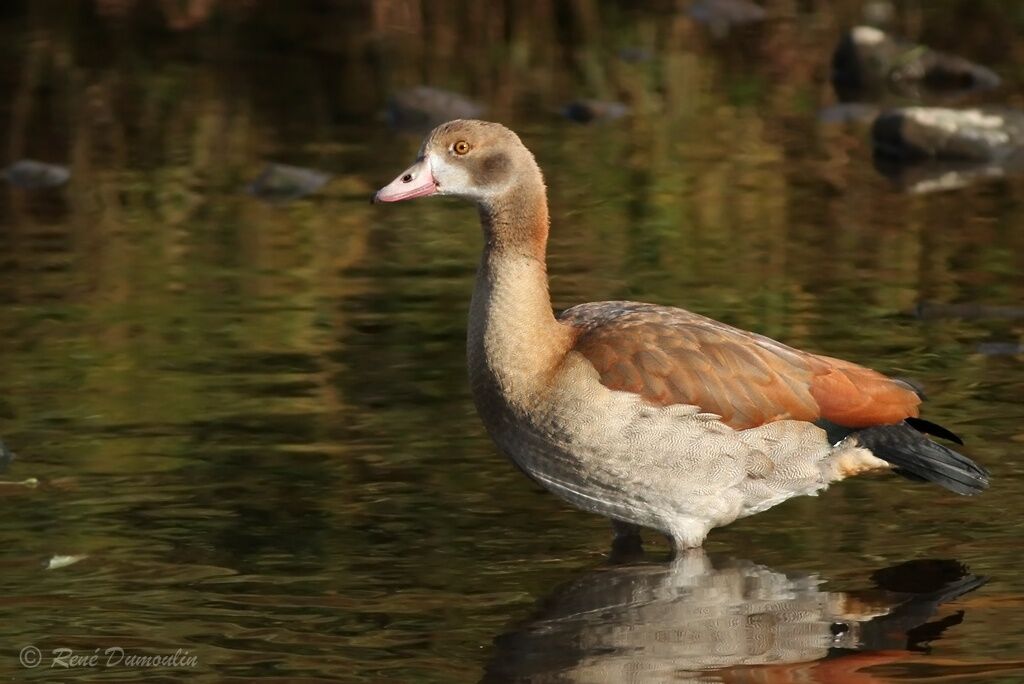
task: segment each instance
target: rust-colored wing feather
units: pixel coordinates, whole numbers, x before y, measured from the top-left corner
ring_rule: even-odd
[[[562,313],[561,320],[575,328],[577,335],[574,350],[582,353],[596,368],[603,384],[609,388],[637,393],[656,405],[689,404],[722,416],[723,422],[739,430],[782,419],[815,420],[823,418],[840,425],[855,428],[899,422],[908,416],[917,416],[918,396],[907,384],[860,366],[834,358],[801,352],[763,336],[740,330],[681,309],[629,302],[602,302],[576,306]]]

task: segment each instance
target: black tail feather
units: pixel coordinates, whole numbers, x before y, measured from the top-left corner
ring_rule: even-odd
[[[902,424],[877,426],[857,431],[855,435],[859,443],[878,457],[893,465],[894,471],[914,480],[924,480],[938,484],[956,493],[966,495],[978,494],[989,486],[989,472],[966,457],[940,444],[931,441],[911,425]]]
[[[949,440],[962,446],[964,443],[960,437],[951,431],[938,424],[920,418],[908,417],[905,422],[919,432],[932,435]]]

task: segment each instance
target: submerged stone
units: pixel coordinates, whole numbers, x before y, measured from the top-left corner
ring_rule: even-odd
[[[833,85],[842,99],[855,99],[865,92],[892,91],[902,94],[917,94],[921,89],[938,93],[991,89],[999,86],[1002,80],[991,70],[961,57],[939,51],[892,36],[874,27],[859,26],[852,29],[842,38],[833,55]]]
[[[331,178],[330,174],[307,168],[282,164],[270,163],[248,187],[249,193],[264,199],[280,201],[297,199],[314,193],[321,189]]]
[[[621,118],[629,114],[630,110],[628,106],[619,102],[584,99],[571,102],[562,109],[562,115],[573,121],[581,123],[589,123],[599,121],[608,121]]]
[[[486,111],[486,107],[471,99],[458,93],[428,86],[418,86],[393,93],[389,100],[385,116],[391,126],[401,129],[414,130],[428,130],[440,124],[453,119],[479,119]]]
[[[1009,162],[1016,156],[1024,142],[1024,112],[1005,109],[955,109],[935,107],[907,107],[886,111],[877,118],[872,128],[872,139],[876,153],[884,157],[907,160],[932,158],[937,159]]]
[[[13,163],[4,170],[4,177],[14,186],[26,189],[39,189],[60,187],[70,179],[70,170],[64,166],[26,159],[22,159]]]

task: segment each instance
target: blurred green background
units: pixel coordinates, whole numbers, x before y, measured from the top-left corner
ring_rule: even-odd
[[[553,206],[550,268],[555,306],[613,297],[679,305],[805,348],[915,378],[929,391],[925,416],[963,435],[970,456],[993,470],[993,490],[971,500],[895,478],[859,479],[712,533],[708,549],[789,571],[817,573],[833,587],[863,586],[871,570],[918,557],[954,558],[992,579],[961,606],[969,617],[933,646],[933,668],[888,666],[902,682],[958,675],[958,681],[1000,681],[995,666],[1022,653],[1024,581],[1019,574],[1022,428],[1024,307],[1024,181],[1013,176],[948,193],[911,195],[873,169],[866,127],[822,123],[817,111],[834,103],[828,60],[842,31],[864,20],[865,2],[765,0],[766,21],[716,35],[675,2],[374,0],[8,1],[0,4],[1,165],[27,157],[69,166],[71,181],[50,191],[0,186],[0,435],[17,456],[0,481],[0,671],[17,679],[53,676],[17,664],[20,646],[192,651],[201,663],[189,676],[210,681],[476,681],[490,655],[492,640],[556,585],[602,563],[610,537],[605,523],[546,496],[494,452],[473,411],[463,371],[465,318],[480,241],[475,211],[450,200],[374,208],[368,195],[412,162],[421,136],[390,129],[383,115],[390,93],[422,83],[463,93],[519,132],[545,169]],[[1024,10],[1014,2],[895,2],[889,29],[991,66],[1005,83],[984,101],[1020,107],[1024,90]],[[296,202],[267,202],[245,191],[268,161],[319,169],[333,176],[323,190]],[[626,102],[630,116],[584,126],[558,116],[567,100],[583,97]],[[76,680],[136,678],[138,671],[75,672]],[[41,569],[53,555],[87,555],[69,568]]]

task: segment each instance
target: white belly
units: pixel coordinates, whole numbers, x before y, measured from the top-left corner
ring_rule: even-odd
[[[474,381],[474,392],[482,419],[499,448],[539,483],[574,505],[612,518],[659,530],[688,545],[699,544],[709,529],[772,506],[798,494],[813,493],[827,484],[820,464],[831,452],[823,431],[805,422],[781,421],[750,430],[736,431],[721,423],[716,416],[687,405],[652,406],[634,394],[610,390],[601,385],[592,366],[581,356],[571,352],[555,376],[531,401],[514,407]]]

